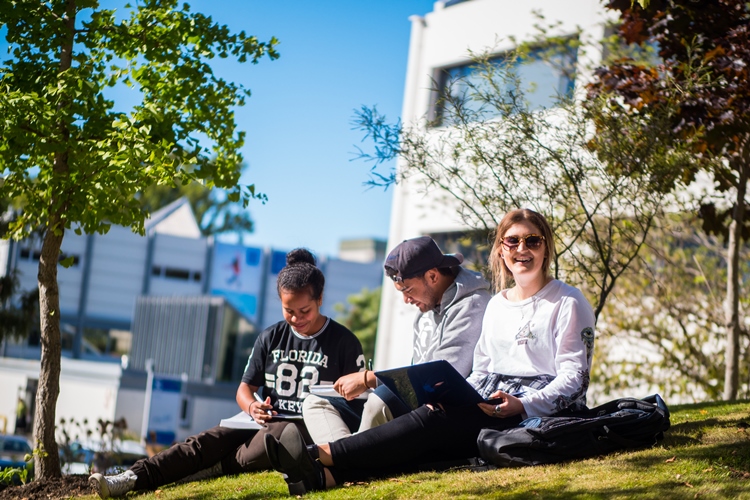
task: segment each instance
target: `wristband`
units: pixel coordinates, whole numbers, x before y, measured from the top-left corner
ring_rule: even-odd
[[[364,384],[366,389],[369,389],[367,378],[367,372],[370,370],[366,370],[363,372],[364,380]]]

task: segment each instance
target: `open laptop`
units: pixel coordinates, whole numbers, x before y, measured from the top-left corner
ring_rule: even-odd
[[[466,406],[476,404],[485,400],[455,369],[450,363],[444,360],[438,360],[425,363],[375,372],[376,376],[381,383],[385,385],[408,407],[413,410],[425,404],[435,404],[439,403],[450,406]]]

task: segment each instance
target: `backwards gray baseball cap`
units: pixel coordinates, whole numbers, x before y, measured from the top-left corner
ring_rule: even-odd
[[[384,264],[385,272],[393,281],[398,282],[421,275],[432,268],[447,268],[460,265],[463,261],[463,255],[459,253],[451,254],[443,254],[433,239],[428,236],[424,236],[405,240],[394,248],[387,257]]]

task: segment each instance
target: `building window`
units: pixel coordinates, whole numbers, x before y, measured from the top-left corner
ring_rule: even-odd
[[[41,250],[22,247],[19,250],[19,258],[22,260],[40,261]],[[59,253],[58,261],[62,261],[70,257],[74,258],[71,267],[75,267],[79,266],[80,262],[80,256],[76,254]]]
[[[132,335],[130,331],[116,329],[114,328],[102,328],[84,327],[82,339],[81,354],[94,359],[119,358],[123,355],[127,355],[131,349],[132,339]],[[70,322],[62,322],[60,327],[61,331],[61,347],[64,352],[72,352],[74,347],[76,333],[78,328]],[[35,342],[30,340],[28,345],[38,345],[38,340]]]
[[[170,278],[188,281],[190,278],[190,271],[186,269],[181,269],[166,267],[164,271],[164,275],[166,278]]]
[[[176,268],[164,266],[154,265],[151,272],[152,276],[162,277],[163,278],[184,281],[190,281],[201,282],[202,276],[202,271],[191,270],[182,268]]]
[[[271,262],[271,274],[274,275],[278,274],[282,268],[286,266],[286,252],[274,250],[272,253]]]
[[[570,45],[553,50],[537,49],[524,58],[510,58],[506,53],[489,59],[488,63],[505,75],[516,75],[529,110],[536,110],[554,107],[560,97],[568,98],[572,97],[575,83],[575,68],[577,57],[577,49]],[[477,97],[491,88],[486,85],[488,74],[486,65],[473,61],[465,64],[437,69],[436,76],[437,89],[433,95],[432,122],[433,126],[447,125],[447,117],[456,113],[456,103],[460,103],[469,119],[498,117],[501,112]],[[513,78],[502,78],[494,80],[500,95],[494,96],[506,101],[506,97],[515,90],[516,83]]]

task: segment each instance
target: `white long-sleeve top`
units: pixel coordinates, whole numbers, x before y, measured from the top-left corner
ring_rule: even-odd
[[[527,416],[543,416],[552,414],[570,406],[584,405],[589,381],[593,348],[595,319],[591,305],[579,290],[558,280],[553,280],[530,298],[519,302],[512,302],[507,299],[507,289],[491,298],[484,315],[481,335],[475,349],[472,372],[468,379],[470,383],[486,396],[497,389],[508,390],[493,374],[522,378],[523,394],[519,396]],[[497,387],[487,387],[488,380]]]

